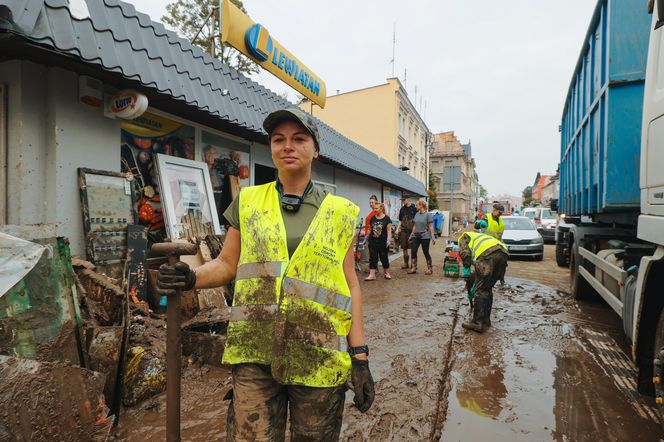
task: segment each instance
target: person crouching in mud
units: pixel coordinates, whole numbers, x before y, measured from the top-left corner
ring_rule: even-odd
[[[161,288],[186,290],[219,287],[235,279],[235,292],[222,362],[231,365],[233,391],[227,419],[227,437],[229,441],[284,441],[287,418],[289,411],[291,440],[337,441],[340,435],[347,379],[351,379],[357,408],[362,412],[369,410],[374,398],[374,384],[368,365],[368,349],[365,339],[360,286],[354,269],[353,242],[359,208],[348,200],[320,191],[311,183],[312,161],[319,156],[319,135],[314,119],[298,108],[275,111],[266,117],[263,126],[269,136],[272,158],[278,172],[277,180],[267,184],[244,188],[223,215],[231,225],[220,257],[192,271],[185,263],[161,266],[158,281]]]
[[[492,289],[498,280],[503,280],[509,255],[506,247],[501,241],[483,233],[475,232],[464,232],[458,240],[460,254],[464,267],[475,266],[474,281],[476,289],[474,296],[473,321],[463,323],[462,328],[482,333],[486,327],[491,327],[490,317],[493,301]],[[475,230],[481,230],[487,228],[487,222],[479,219],[475,224]]]

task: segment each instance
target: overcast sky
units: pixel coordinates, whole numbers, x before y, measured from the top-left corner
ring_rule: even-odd
[[[412,102],[420,106],[420,96],[427,102],[425,120],[431,132],[454,130],[462,142],[471,141],[480,181],[491,195],[506,193],[520,195],[523,188],[532,184],[538,171],[547,174],[555,172],[559,159],[560,140],[558,130],[564,100],[596,0],[567,0],[545,1],[521,0],[418,0],[409,2],[392,0],[285,0],[275,1],[243,0],[249,15],[326,82],[328,95],[383,83],[392,75],[392,35],[396,24],[396,51],[395,74],[403,81],[407,70],[407,90]],[[169,0],[142,0],[133,2],[137,8],[159,22]],[[254,79],[278,93],[292,90],[265,71]]]

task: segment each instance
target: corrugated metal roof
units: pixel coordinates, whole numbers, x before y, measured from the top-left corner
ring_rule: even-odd
[[[148,15],[136,11],[133,5],[117,0],[86,0],[89,16],[81,15],[79,8],[73,15],[69,0],[1,0],[12,12],[16,26],[4,30],[22,36],[35,43],[78,58],[87,63],[136,81],[143,85],[238,126],[265,136],[261,121],[272,111],[293,105],[276,94],[217,60],[157,22],[153,22]],[[421,195],[427,194],[423,184],[361,146],[345,137],[318,119],[321,138],[320,154],[323,159],[404,190]]]

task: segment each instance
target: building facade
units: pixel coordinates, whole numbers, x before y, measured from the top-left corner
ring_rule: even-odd
[[[433,134],[432,148],[430,154],[430,167],[433,181],[435,185],[438,204],[440,210],[449,211],[452,218],[473,220],[477,213],[479,205],[479,182],[474,160],[472,156],[472,148],[470,142],[463,145],[453,131]]]
[[[207,163],[211,169],[218,158],[222,164],[234,163],[239,187],[272,182],[276,177],[267,135],[261,123],[269,113],[292,104],[207,54],[124,2],[89,2],[89,8],[81,11],[43,1],[9,4],[9,21],[0,21],[0,35],[3,39],[0,55],[0,207],[0,225],[38,225],[50,235],[68,237],[73,255],[85,256],[85,240],[78,174],[79,168],[125,174],[138,199],[161,193],[155,177],[154,159],[160,155]],[[320,156],[313,167],[313,184],[358,203],[364,215],[369,212],[368,195],[402,194],[426,195],[426,186],[319,120]],[[149,103],[146,113],[134,119],[125,119],[109,114],[107,106],[117,91],[129,89],[144,96]],[[83,98],[90,92],[91,84],[100,97],[97,103]]]
[[[531,190],[532,204],[545,206],[548,207],[551,203],[552,200],[557,200],[559,197],[559,174],[551,175],[543,175],[538,172]]]
[[[406,91],[398,78],[389,78],[386,83],[379,85],[326,97],[326,108],[322,109],[305,99],[301,102],[300,107],[335,128],[352,140],[368,149],[395,166],[400,168],[426,186],[428,182],[428,150],[431,134],[419,112],[410,100]]]

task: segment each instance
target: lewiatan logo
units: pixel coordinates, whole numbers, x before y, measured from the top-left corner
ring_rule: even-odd
[[[255,24],[245,33],[245,44],[253,56],[260,61],[263,62],[267,61],[272,53],[273,49],[273,42],[267,30],[259,24]]]
[[[294,80],[318,96],[320,93],[320,83],[313,74],[309,72],[288,56],[274,43],[267,30],[261,24],[255,24],[245,33],[245,44],[251,55],[261,62],[267,62],[271,59],[271,63],[284,72]]]

